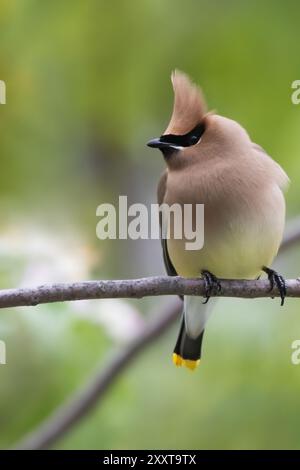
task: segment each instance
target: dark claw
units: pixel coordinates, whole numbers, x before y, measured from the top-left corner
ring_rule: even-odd
[[[279,274],[275,271],[269,268],[264,266],[262,269],[267,275],[270,283],[270,287],[269,291],[270,293],[273,289],[275,285],[276,285],[279,291],[281,300],[281,306],[283,306],[286,295],[286,288],[285,279]]]
[[[202,270],[201,273],[203,277],[205,285],[205,300],[202,304],[206,304],[209,300],[213,291],[215,290],[220,293],[222,287],[220,282],[216,276],[210,272],[206,270]]]

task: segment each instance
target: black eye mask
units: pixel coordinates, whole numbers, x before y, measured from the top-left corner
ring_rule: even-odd
[[[203,134],[205,130],[205,128],[204,124],[198,124],[196,127],[186,134],[182,135],[176,135],[172,134],[162,135],[160,138],[160,142],[164,142],[172,144],[181,147],[186,147],[194,145],[197,143]]]

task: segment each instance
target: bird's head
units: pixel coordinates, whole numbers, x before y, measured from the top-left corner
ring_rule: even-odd
[[[174,104],[171,119],[164,133],[158,138],[150,140],[147,144],[150,147],[160,149],[168,162],[174,155],[185,151],[189,148],[199,145],[201,138],[205,131],[205,117],[207,112],[204,98],[201,91],[189,78],[185,73],[175,70],[171,76],[174,93]]]

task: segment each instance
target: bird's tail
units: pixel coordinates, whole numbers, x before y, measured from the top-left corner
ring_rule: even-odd
[[[186,297],[184,299],[184,311],[178,338],[173,353],[173,361],[176,366],[184,366],[192,370],[196,368],[200,362],[203,337],[205,325],[211,312],[215,299],[211,299],[207,304],[203,304],[203,299],[198,297]]]
[[[200,361],[201,356],[202,342],[204,333],[204,329],[198,337],[194,339],[189,337],[186,331],[184,317],[182,317],[181,325],[177,341],[174,349],[173,356],[173,363],[177,366],[185,366],[193,371],[197,367]]]

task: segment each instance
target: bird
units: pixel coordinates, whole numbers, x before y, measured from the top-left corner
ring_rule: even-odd
[[[159,138],[152,139],[146,144],[162,152],[166,165],[158,183],[157,194],[158,204],[179,204],[181,208],[186,204],[204,204],[204,246],[197,250],[186,250],[186,238],[177,239],[171,229],[168,236],[161,239],[164,263],[168,275],[203,279],[205,284],[205,301],[199,296],[184,296],[182,320],[173,355],[173,364],[194,370],[200,362],[204,331],[215,302],[215,295],[210,299],[212,293],[221,291],[221,279],[258,279],[265,271],[270,283],[270,292],[276,284],[280,292],[282,306],[286,293],[285,280],[279,273],[270,268],[281,243],[285,222],[285,204],[284,191],[290,182],[288,176],[278,163],[270,157],[262,147],[252,141],[247,132],[238,122],[208,110],[202,91],[184,72],[175,69],[171,76],[174,94],[173,112],[167,128]]]

